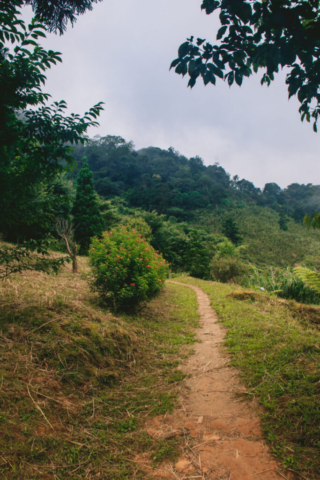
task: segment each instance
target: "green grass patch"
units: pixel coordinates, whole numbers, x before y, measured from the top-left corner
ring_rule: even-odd
[[[143,426],[148,418],[170,412],[177,406],[177,385],[184,377],[177,367],[190,350],[198,320],[196,295],[187,288],[170,284],[137,316],[116,317],[103,309],[95,295],[91,293],[82,275],[72,275],[67,269],[56,277],[35,273],[25,277],[14,277],[0,285],[0,478],[6,480],[76,480],[88,478],[102,478],[116,480],[147,479],[146,473],[135,459],[137,455],[145,454],[155,465],[167,459],[173,459],[180,451],[179,440],[159,441],[144,433]],[[86,261],[81,259],[83,269]]]
[[[306,476],[315,480],[319,478],[320,464],[320,332],[316,325],[312,324],[298,309],[293,316],[290,304],[265,294],[255,293],[255,297],[231,293],[240,290],[238,286],[209,282],[186,277],[181,277],[174,280],[198,286],[210,297],[212,305],[219,317],[220,322],[227,328],[226,347],[231,356],[231,364],[239,368],[241,376],[249,391],[256,397],[263,408],[261,416],[264,436],[270,442],[272,452],[281,459],[285,467],[299,472]]]

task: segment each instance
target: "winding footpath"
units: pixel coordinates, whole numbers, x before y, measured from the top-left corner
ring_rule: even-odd
[[[195,344],[195,352],[180,369],[188,375],[181,390],[180,403],[182,408],[169,415],[159,416],[148,422],[145,427],[146,432],[154,437],[165,439],[183,435],[185,443],[183,454],[173,463],[162,464],[157,470],[147,460],[139,459],[146,467],[147,478],[170,479],[267,480],[291,479],[295,478],[283,473],[275,460],[271,457],[268,447],[262,439],[257,403],[240,382],[238,372],[229,365],[229,359],[221,349],[225,333],[217,321],[217,315],[211,307],[209,298],[200,288],[172,281],[173,283],[191,288],[196,292],[199,308],[201,328],[197,331],[197,338],[200,342]],[[240,396],[234,394],[244,393]]]

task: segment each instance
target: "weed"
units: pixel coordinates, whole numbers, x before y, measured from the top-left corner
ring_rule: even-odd
[[[170,440],[158,440],[158,444],[157,449],[154,453],[152,457],[153,461],[158,463],[162,462],[166,460],[175,460],[176,458],[179,454],[178,443],[176,439],[172,439]]]

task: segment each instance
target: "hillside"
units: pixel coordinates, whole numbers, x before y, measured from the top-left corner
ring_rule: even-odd
[[[295,183],[282,190],[276,183],[267,183],[262,190],[246,179],[240,179],[237,174],[232,178],[219,163],[205,167],[203,159],[197,156],[189,159],[171,147],[167,151],[153,146],[135,151],[132,142],[127,142],[121,137],[110,136],[102,137],[97,136],[85,146],[77,146],[74,151],[74,157],[78,167],[72,172],[75,179],[82,164],[82,158],[86,156],[94,177],[95,187],[99,195],[105,198],[120,196],[126,199],[131,207],[140,207],[146,210],[155,210],[185,220],[190,216],[190,212],[197,208],[208,208],[233,207],[243,203],[270,207],[278,212],[282,211],[296,220],[301,221],[306,213],[313,213],[320,208],[320,187],[310,183],[306,185]]]
[[[284,231],[279,228],[278,219],[278,214],[270,208],[257,206],[248,206],[241,208],[235,208],[219,213],[206,210],[205,212],[198,211],[192,223],[196,228],[205,228],[209,233],[222,234],[222,224],[225,216],[231,217],[236,221],[243,239],[243,243],[247,246],[247,257],[249,261],[258,265],[273,266],[292,266],[296,263],[305,263],[306,265],[313,266],[320,262],[320,232],[317,230],[309,230],[302,224],[290,219],[288,223],[288,230]]]
[[[261,190],[245,179],[240,180],[238,176],[231,177],[219,164],[205,166],[202,159],[198,157],[188,159],[172,148],[167,150],[151,147],[136,151],[131,144],[120,137],[95,137],[87,146],[76,147],[74,155],[77,166],[71,177],[75,179],[82,164],[82,157],[86,156],[93,175],[95,187],[101,198],[109,202],[105,209],[107,229],[111,227],[124,216],[141,216],[152,229],[153,236],[157,237],[160,230],[155,224],[162,222],[162,231],[167,231],[160,241],[158,237],[153,240],[155,248],[159,249],[172,264],[174,269],[183,270],[186,263],[182,258],[187,255],[188,243],[192,229],[197,229],[202,242],[208,246],[209,256],[214,253],[216,245],[224,235],[223,222],[230,217],[236,222],[243,240],[243,244],[247,247],[245,259],[258,266],[292,266],[296,263],[303,263],[310,266],[316,266],[319,252],[319,231],[308,231],[302,222],[305,213],[315,213],[320,207],[320,186],[293,184],[284,189],[273,183],[269,183]],[[155,211],[159,216],[157,222],[152,215],[145,213]],[[164,237],[171,240],[164,241]]]

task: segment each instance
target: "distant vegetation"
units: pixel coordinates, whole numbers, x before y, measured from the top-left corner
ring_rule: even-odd
[[[119,196],[127,200],[130,206],[172,215],[181,220],[190,220],[195,209],[202,208],[218,209],[239,206],[245,204],[269,207],[279,213],[283,213],[298,221],[302,221],[305,214],[320,210],[320,186],[294,184],[282,189],[275,183],[267,183],[262,190],[246,179],[241,179],[236,175],[232,179],[220,164],[205,166],[202,159],[198,156],[188,159],[171,147],[167,150],[151,147],[135,151],[131,142],[127,142],[122,137],[108,136],[94,138],[85,146],[78,145],[73,152],[78,167],[72,173],[74,180],[82,164],[82,159],[85,155],[93,173],[95,189],[100,196],[108,199]]]
[[[272,267],[283,269],[284,278],[297,263],[316,270],[318,263],[320,234],[318,230],[308,230],[302,222],[305,214],[314,214],[320,207],[320,186],[293,184],[284,189],[273,183],[269,183],[261,190],[248,181],[237,176],[232,177],[218,164],[205,166],[200,157],[187,158],[172,148],[167,150],[151,147],[136,151],[132,144],[121,137],[107,136],[102,138],[97,136],[85,145],[74,146],[74,168],[68,172],[59,173],[44,187],[38,191],[37,205],[39,212],[50,211],[46,224],[36,216],[32,222],[22,217],[11,226],[6,223],[3,233],[5,239],[12,241],[49,238],[56,249],[64,253],[68,253],[56,227],[58,221],[71,225],[75,240],[80,247],[80,254],[88,251],[90,240],[93,236],[101,237],[102,232],[120,226],[135,228],[170,265],[172,272],[186,272],[198,278],[248,284],[250,278],[255,279],[257,288],[261,287],[268,269]],[[292,295],[296,300],[315,301],[316,297],[302,294],[291,287],[285,295]],[[279,284],[277,289],[281,296],[282,288]],[[300,286],[304,284],[296,279]]]

